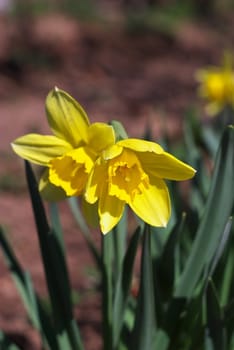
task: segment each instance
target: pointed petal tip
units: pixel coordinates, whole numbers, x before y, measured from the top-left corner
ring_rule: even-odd
[[[106,230],[102,228],[101,229],[101,233],[104,235],[108,234],[110,231]]]
[[[103,218],[101,218],[100,223],[100,229],[102,234],[105,235],[109,233],[111,231],[112,227],[109,226],[111,225],[108,225],[102,221],[105,221],[101,219]]]
[[[161,226],[159,227],[166,228],[167,227],[168,221],[166,221],[163,219],[161,223]]]

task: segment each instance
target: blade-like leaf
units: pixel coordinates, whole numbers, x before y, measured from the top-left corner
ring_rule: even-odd
[[[128,295],[131,284],[134,263],[140,236],[141,234],[141,229],[139,226],[131,238],[128,247],[122,266],[121,273],[119,274],[114,293],[113,312],[113,339],[114,349],[117,349],[119,345],[119,340],[121,329],[123,325],[124,318],[128,299]]]
[[[49,202],[49,207],[51,223],[51,228],[52,226],[53,231],[56,235],[59,243],[60,243],[61,251],[65,258],[65,249],[63,235],[62,228],[60,220],[58,208],[56,203],[54,202],[50,203]]]
[[[213,275],[213,274],[218,263],[223,253],[228,241],[230,235],[232,224],[232,218],[229,218],[228,222],[227,223],[223,232],[223,234],[220,239],[220,241],[218,247],[216,251],[209,267],[207,276],[208,278]]]
[[[11,340],[4,332],[0,330],[0,349],[3,350],[20,350],[20,348],[15,344],[11,341]]]
[[[191,249],[191,252],[187,262],[185,262],[185,268],[183,272],[179,277],[175,286],[174,297],[169,304],[160,330],[156,334],[154,345],[155,349],[160,348],[160,350],[167,350],[171,340],[177,334],[177,330],[181,319],[181,315],[187,310],[187,304],[189,300],[194,294],[195,288],[199,280],[205,285],[207,274],[203,274],[202,279],[200,279],[203,271],[212,271],[208,269],[215,267],[224,245],[222,244],[220,249],[220,242],[226,242],[226,238],[227,228],[230,229],[227,225],[233,206],[234,193],[229,188],[233,188],[234,168],[234,129],[231,127],[225,131],[218,153],[211,187],[204,214]],[[205,338],[207,339],[207,350],[211,343],[209,338]]]
[[[180,221],[175,225],[170,234],[167,241],[164,246],[160,258],[154,261],[153,266],[154,276],[157,276],[155,287],[156,291],[160,287],[162,296],[164,300],[171,294],[174,283],[175,277],[179,273],[180,265],[179,251],[178,247],[179,243],[179,238],[184,228],[186,216],[184,212]]]
[[[46,216],[45,211],[38,192],[38,187],[31,168],[28,162],[25,162],[26,166],[26,173],[32,204],[35,221],[37,229],[41,252],[46,278],[54,313],[55,313],[55,321],[59,327],[63,327],[65,322],[72,319],[72,313],[70,289],[66,267],[63,254],[61,250],[60,242],[58,242],[57,238],[50,228]]]
[[[70,347],[75,346],[79,349],[83,349],[80,337],[77,338],[73,331],[71,331],[71,324],[73,320],[73,314],[71,296],[71,291],[66,263],[63,248],[61,245],[61,240],[58,234],[51,230],[48,224],[44,208],[38,191],[38,186],[31,168],[28,162],[25,162],[26,174],[33,210],[38,236],[44,269],[53,312],[53,320],[58,333],[58,341],[63,344],[64,337],[69,337]],[[69,350],[68,343],[65,347]]]
[[[224,314],[225,324],[229,326],[231,326],[232,331],[233,330],[234,314],[234,299],[232,299],[230,303],[224,308]],[[233,336],[234,338],[234,333]]]
[[[32,323],[35,328],[41,333],[41,337],[42,341],[48,342],[51,349],[58,350],[58,347],[54,330],[51,321],[50,316],[43,306],[40,299],[34,289],[29,274],[22,269],[11,247],[8,242],[2,229],[0,227],[0,243],[2,247],[3,252],[6,263],[11,273],[11,275],[15,283],[24,304],[28,314],[28,316]]]
[[[114,275],[113,277],[114,279],[113,283],[117,283],[118,278],[120,273],[121,273],[121,269],[123,262],[124,257],[126,250],[127,229],[127,209],[125,209],[120,221],[119,222],[113,229],[113,241],[114,247],[113,251],[114,255]],[[116,287],[114,284],[114,288]]]
[[[112,349],[113,339],[112,327],[113,307],[112,300],[112,296],[113,284],[112,286],[113,272],[112,268],[113,260],[113,230],[107,234],[102,236],[102,257],[103,261],[102,276],[102,312],[103,334],[103,349],[106,350]]]
[[[221,306],[225,306],[229,303],[230,297],[232,294],[232,292],[234,284],[233,276],[234,256],[234,247],[233,236],[230,245],[228,245],[227,257],[225,261],[224,267],[224,271],[222,271],[222,276],[219,277],[222,281],[222,282],[220,290],[220,304]]]
[[[68,198],[68,200],[71,209],[71,211],[79,227],[84,238],[97,266],[101,271],[102,267],[102,263],[100,255],[96,246],[93,240],[92,239],[88,226],[86,224],[79,207],[77,202],[77,198],[73,197]]]
[[[208,267],[212,260],[214,255],[217,250],[227,222],[233,208],[234,194],[233,188],[234,168],[234,128],[230,126],[225,130],[216,159],[212,182],[204,213],[193,244],[193,248],[187,262],[184,270],[177,283],[175,291],[175,296],[180,297],[185,297],[190,298],[194,291],[194,289],[203,270]]]
[[[154,337],[153,345],[152,349],[168,350],[168,347],[171,341],[176,333],[177,327],[179,328],[179,324],[178,323],[185,309],[186,301],[184,298],[173,298],[170,303],[165,313],[165,317],[164,319],[161,327],[157,329],[157,331]]]
[[[142,251],[140,288],[137,300],[137,305],[135,322],[133,331],[131,335],[131,349],[138,350],[152,349],[154,335],[156,331],[156,324],[154,308],[153,283],[152,265],[150,241],[150,232],[149,227],[150,226],[146,225],[145,230],[143,237],[143,246]]]
[[[209,336],[211,339],[213,347],[214,350],[225,350],[226,348],[226,336],[223,321],[223,314],[218,301],[217,293],[213,284],[211,280],[210,280],[207,288],[206,295],[206,300],[207,322],[207,327],[209,334]]]

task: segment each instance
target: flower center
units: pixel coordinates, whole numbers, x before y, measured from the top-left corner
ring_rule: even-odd
[[[79,148],[68,153],[61,157],[54,158],[50,164],[49,174],[49,178],[52,183],[57,186],[62,187],[68,196],[79,195],[83,190],[86,184],[88,177],[88,175],[91,170],[93,166],[93,160],[91,155],[83,148]]]
[[[109,193],[128,203],[134,199],[135,195],[142,193],[142,190],[149,185],[149,179],[146,173],[144,172],[138,159],[134,152],[125,149],[119,156],[115,158],[110,160],[108,171]]]

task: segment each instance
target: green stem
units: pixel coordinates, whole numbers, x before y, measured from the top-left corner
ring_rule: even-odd
[[[116,281],[117,281],[122,268],[122,265],[126,249],[126,245],[127,227],[127,217],[126,208],[121,219],[117,226],[114,228],[113,233],[113,238],[114,252],[113,250],[114,256],[114,271],[115,275],[113,276],[115,280]]]
[[[155,310],[154,301],[154,296],[152,263],[151,250],[151,234],[149,225],[146,224],[144,233],[143,238],[142,255],[141,259],[140,284],[139,294],[137,300],[137,304],[135,322],[134,328],[132,333],[132,337],[130,349],[133,350],[160,349],[155,347],[152,347],[154,334],[156,329],[156,322],[154,310]]]
[[[78,328],[74,319],[72,319],[68,327],[67,328],[67,332],[71,346],[71,349],[74,350],[84,350],[84,348],[81,339],[80,334]]]
[[[113,241],[112,232],[109,233],[102,236],[102,257],[103,261],[102,282],[102,306],[103,320],[103,350],[112,350],[112,307],[113,309],[112,300],[112,247]]]

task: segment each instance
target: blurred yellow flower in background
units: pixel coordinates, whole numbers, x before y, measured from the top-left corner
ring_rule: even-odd
[[[152,226],[165,227],[169,219],[171,210],[170,199],[167,186],[164,179],[175,180],[186,180],[193,177],[195,173],[194,169],[163,150],[161,146],[152,142],[136,139],[125,139],[103,151],[101,155],[96,162],[90,174],[84,196],[85,200],[92,205],[98,201],[98,212],[100,221],[101,231],[105,233],[109,232],[119,221],[123,213],[125,204],[128,204],[135,213],[144,221]]]
[[[217,115],[220,112],[227,106],[234,108],[234,72],[232,66],[231,56],[227,54],[224,57],[224,62],[222,66],[218,67],[212,67],[205,69],[198,70],[196,77],[200,83],[199,90],[199,95],[207,101],[206,111],[208,115],[213,116]]]
[[[95,161],[101,151],[115,143],[115,135],[114,130],[111,126],[104,123],[96,123],[90,124],[88,117],[78,102],[65,92],[55,87],[48,95],[46,101],[46,110],[49,125],[54,135],[28,134],[18,138],[12,143],[13,150],[21,157],[33,163],[47,167],[40,180],[39,188],[43,198],[50,200],[56,200],[75,195],[80,195],[86,185],[87,179]]]

